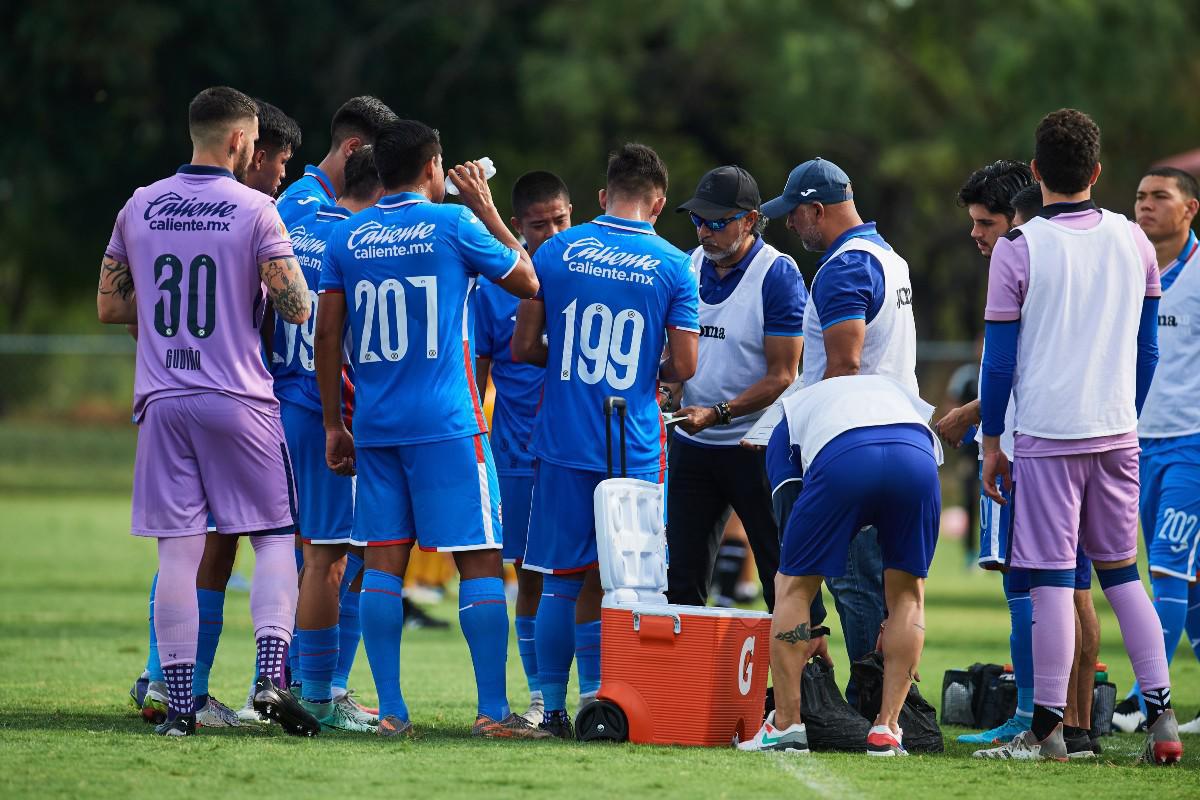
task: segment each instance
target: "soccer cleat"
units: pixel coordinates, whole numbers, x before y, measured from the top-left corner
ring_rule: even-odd
[[[570,741],[575,739],[571,718],[563,711],[553,711],[545,714],[542,722],[538,725],[538,729],[546,732],[552,737]]]
[[[1092,758],[1096,756],[1090,735],[1086,733],[1080,735],[1068,737],[1064,737],[1067,753],[1067,757],[1072,760],[1081,759]]]
[[[1044,740],[1038,741],[1031,730],[1021,733],[1010,742],[995,748],[979,750],[972,755],[977,758],[1008,760],[1051,760],[1064,762],[1068,760],[1068,754],[1063,735],[1063,726],[1060,722]]]
[[[411,722],[407,720],[402,720],[394,715],[387,715],[379,721],[379,723],[375,730],[376,735],[387,738],[398,737],[411,737],[413,734],[413,727]]]
[[[1139,707],[1138,700],[1134,697],[1124,699],[1115,707],[1111,723],[1113,728],[1124,733],[1134,733],[1145,723],[1146,717]]]
[[[866,739],[867,755],[882,757],[907,756],[907,752],[902,745],[903,730],[893,733],[888,725],[875,725],[869,731]]]
[[[147,690],[150,682],[148,678],[143,676],[138,678],[130,689],[129,694],[132,704],[139,712],[142,708]]]
[[[1183,746],[1179,736],[1179,727],[1173,710],[1167,708],[1147,730],[1147,737],[1144,751],[1140,760],[1144,763],[1159,765],[1177,764],[1181,759],[1183,752]]]
[[[304,709],[291,693],[276,686],[270,677],[260,675],[256,682],[253,702],[254,708],[258,713],[268,719],[279,723],[287,734],[299,736],[316,736],[320,730],[320,722]]]
[[[165,681],[150,681],[147,686],[141,707],[141,715],[145,721],[156,725],[164,722],[167,718],[168,706],[168,691]]]
[[[498,721],[484,715],[478,715],[472,729],[472,736],[487,738],[522,739],[543,739],[550,738],[551,734],[547,731],[533,725],[522,716],[510,713],[507,717]]]
[[[238,714],[209,694],[204,705],[195,711],[196,726],[214,728],[237,727],[241,725]]]
[[[775,711],[771,711],[758,731],[751,739],[737,744],[738,750],[746,752],[786,752],[807,755],[810,751],[805,727],[802,723],[794,724],[783,730],[777,729],[774,724]]]
[[[235,713],[240,723],[245,724],[257,724],[262,725],[269,724],[269,720],[265,719],[254,707],[254,691],[252,688],[248,695],[244,706]]]
[[[367,708],[357,703],[347,692],[332,702],[342,709],[343,714],[361,724],[373,727],[377,725],[379,721],[377,710]]]
[[[1184,734],[1200,734],[1200,712],[1198,712],[1195,718],[1191,721],[1178,726],[1179,733]]]
[[[352,689],[339,689],[335,687],[333,691],[334,695],[334,701],[339,703],[346,700],[364,714],[377,720],[379,717],[379,709],[374,707],[368,707],[357,701],[354,697],[356,691]]]
[[[1014,716],[1004,723],[997,727],[980,733],[959,735],[956,740],[960,743],[973,744],[998,744],[1008,742],[1021,733],[1030,729],[1031,717],[1026,718]]]
[[[165,721],[155,727],[155,734],[162,736],[174,737],[193,736],[196,734],[196,726],[197,724],[195,715],[180,715],[171,720]]]
[[[534,726],[539,726],[545,717],[544,700],[540,697],[531,698],[529,707],[521,716]]]
[[[376,725],[365,722],[356,717],[357,709],[352,712],[348,710],[345,705],[331,701],[327,703],[311,703],[307,701],[301,700],[300,705],[317,719],[323,729],[337,730],[354,733],[374,733]]]

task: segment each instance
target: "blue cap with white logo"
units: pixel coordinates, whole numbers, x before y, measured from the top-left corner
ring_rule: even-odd
[[[848,175],[834,163],[818,157],[803,163],[793,169],[788,178],[782,195],[764,204],[761,209],[762,214],[769,218],[785,217],[799,205],[819,202],[825,204],[834,204],[853,199],[853,193]]]

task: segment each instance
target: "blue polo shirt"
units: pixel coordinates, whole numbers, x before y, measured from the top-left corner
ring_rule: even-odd
[[[869,324],[877,315],[884,301],[885,283],[882,263],[870,253],[860,250],[854,250],[831,257],[848,240],[854,238],[866,239],[888,250],[893,248],[877,233],[875,222],[869,222],[847,229],[832,243],[818,264],[820,269],[813,281],[811,289],[813,302],[822,331],[846,320],[862,319]]]
[[[782,254],[768,269],[762,287],[764,322],[764,336],[803,336],[803,312],[809,296],[799,271]],[[745,256],[722,278],[718,277],[715,264],[707,257],[702,260],[699,292],[702,302],[711,305],[719,304],[730,296],[743,278],[749,265],[763,247],[762,237],[756,237],[754,244]]]

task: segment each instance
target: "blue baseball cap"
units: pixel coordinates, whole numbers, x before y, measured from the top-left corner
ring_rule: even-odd
[[[819,202],[825,204],[834,204],[853,199],[853,193],[848,175],[834,163],[818,157],[803,163],[793,169],[790,173],[781,196],[767,202],[761,208],[762,214],[769,218],[784,218],[799,205]]]

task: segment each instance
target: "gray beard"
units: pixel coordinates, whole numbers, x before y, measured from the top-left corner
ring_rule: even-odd
[[[737,253],[745,241],[744,237],[736,242],[729,248],[725,250],[714,252],[708,250],[704,250],[705,257],[714,263],[718,263],[727,260]]]

